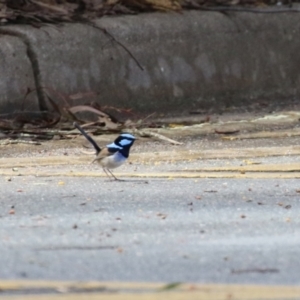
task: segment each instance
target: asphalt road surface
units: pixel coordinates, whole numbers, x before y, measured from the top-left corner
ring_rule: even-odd
[[[111,182],[104,178],[84,177],[80,178],[58,177],[13,176],[9,178],[2,176],[0,186],[1,190],[0,199],[0,278],[5,279],[44,279],[122,281],[181,282],[287,284],[299,284],[300,257],[300,207],[299,200],[300,184],[298,179],[211,179],[149,178],[147,184],[143,178],[130,178],[125,182]]]

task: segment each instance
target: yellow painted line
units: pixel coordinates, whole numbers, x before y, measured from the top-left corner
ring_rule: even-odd
[[[245,148],[234,148],[202,150],[181,150],[165,151],[134,154],[131,155],[131,160],[133,163],[138,162],[155,162],[166,161],[170,162],[175,161],[203,160],[208,159],[219,159],[242,158],[267,157],[272,156],[283,156],[300,155],[300,146],[289,146],[287,147],[267,147]]]
[[[296,294],[289,293],[284,295],[280,295],[273,293],[258,294],[251,292],[246,291],[238,293],[232,292],[230,289],[221,293],[216,293],[208,292],[210,293],[196,292],[186,292],[182,293],[176,292],[169,292],[150,294],[137,294],[133,293],[123,294],[112,294],[100,293],[96,294],[86,293],[82,294],[48,295],[31,295],[9,296],[1,296],[1,300],[228,300],[229,299],[244,300],[299,300],[300,295],[298,293]]]
[[[81,300],[86,299],[95,300],[99,299],[106,300],[164,300],[168,299],[173,300],[224,300],[233,299],[246,300],[289,299],[300,300],[300,286],[274,286],[252,285],[232,285],[210,284],[182,284],[173,289],[167,290],[161,290],[167,285],[156,283],[114,283],[104,282],[78,283],[74,282],[20,281],[0,281],[0,288],[2,292],[7,292],[18,291],[18,295],[11,294],[6,296],[4,293],[0,299],[20,300],[21,299],[27,300],[31,299],[50,300]],[[49,290],[47,294],[40,291],[44,288]],[[96,289],[102,289],[104,292],[92,292]],[[73,292],[76,287],[78,293]],[[35,289],[40,293],[36,294]],[[51,288],[53,291],[51,295]]]
[[[51,156],[47,157],[35,157],[13,158],[1,158],[0,161],[0,168],[27,167],[47,166],[68,165],[76,165],[87,164],[92,161],[94,157],[92,156]]]
[[[166,285],[162,283],[153,283],[143,282],[139,283],[133,282],[107,282],[91,281],[87,282],[77,281],[58,281],[36,280],[0,280],[0,290],[14,290],[31,289],[52,288],[50,289],[65,290],[71,289],[73,288],[90,290],[95,289],[100,289],[104,288],[114,290],[141,290],[158,289]]]
[[[247,178],[251,179],[273,179],[277,178],[286,179],[300,178],[300,172],[223,172],[217,171],[219,172],[175,172],[145,173],[114,173],[115,176],[119,178],[143,178],[147,179],[152,178],[165,178],[171,180],[178,178],[188,178],[192,179],[203,178],[232,178],[243,179]],[[90,171],[81,172],[75,171],[55,171],[51,172],[47,171],[43,171],[21,170],[16,172],[8,170],[0,170],[0,176],[25,176],[48,177],[94,177],[107,178],[107,176],[100,170],[96,172]]]
[[[244,158],[278,156],[283,156],[300,155],[300,146],[291,146],[287,147],[268,147],[246,148],[234,148],[211,150],[185,150],[179,151],[177,150],[160,152],[134,153],[130,156],[130,160],[132,163],[153,164],[156,162],[163,162],[188,161],[193,160],[216,159]],[[0,158],[0,168],[27,167],[47,166],[68,165],[79,165],[91,163],[93,159],[94,155],[79,155],[77,156],[60,156],[38,157],[12,158]]]
[[[288,163],[268,164],[253,164],[241,166],[237,166],[215,167],[208,167],[196,169],[189,169],[186,171],[201,172],[300,172],[300,163],[296,162],[292,163]]]

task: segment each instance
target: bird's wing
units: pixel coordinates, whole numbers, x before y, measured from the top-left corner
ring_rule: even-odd
[[[106,148],[104,148],[100,151],[96,157],[96,160],[100,160],[104,158],[112,155],[120,149],[114,148],[109,148],[109,149],[105,147]]]

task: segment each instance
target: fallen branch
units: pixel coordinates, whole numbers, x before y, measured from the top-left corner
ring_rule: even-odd
[[[135,129],[132,131],[142,137],[151,137],[164,141],[166,141],[172,144],[177,145],[182,145],[183,143],[177,141],[169,138],[163,135],[146,130],[143,130]]]
[[[1,142],[0,140],[0,145],[18,144],[28,144],[37,145],[41,145],[41,143],[39,142],[34,141],[18,140],[2,140]]]

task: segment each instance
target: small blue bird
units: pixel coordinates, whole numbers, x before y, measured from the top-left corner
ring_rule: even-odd
[[[118,167],[122,165],[126,161],[129,156],[130,149],[136,139],[134,136],[128,133],[123,133],[112,143],[101,149],[95,141],[83,130],[78,123],[74,122],[74,125],[91,144],[92,144],[96,151],[96,157],[93,162],[97,161],[102,167],[104,171],[108,177],[112,176],[115,180],[119,180],[110,170]]]

